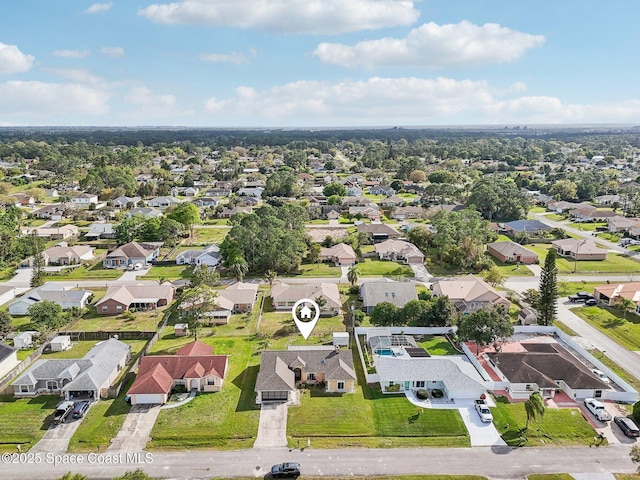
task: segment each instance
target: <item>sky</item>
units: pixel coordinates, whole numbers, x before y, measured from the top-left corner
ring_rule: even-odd
[[[540,0],[526,2],[507,0],[124,0],[99,3],[77,0],[4,0],[0,17],[0,126],[182,126],[205,127],[330,127],[571,124],[640,124],[640,28],[640,1]]]

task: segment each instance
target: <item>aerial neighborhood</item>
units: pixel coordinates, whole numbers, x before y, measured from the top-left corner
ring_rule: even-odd
[[[124,131],[64,132],[0,133],[0,421],[3,451],[68,453],[282,448],[294,454],[303,448],[421,448],[634,446],[639,433],[640,343],[640,156],[637,133],[559,130],[555,132],[505,128],[490,132],[421,130],[301,131]],[[297,310],[302,301],[314,306],[317,314],[309,335],[298,329],[309,309]]]

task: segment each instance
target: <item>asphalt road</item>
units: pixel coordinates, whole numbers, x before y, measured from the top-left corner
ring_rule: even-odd
[[[222,477],[270,478],[267,474],[271,465],[288,460],[301,463],[303,476],[324,476],[329,478],[341,475],[363,476],[413,474],[471,474],[487,476],[492,479],[521,479],[531,473],[630,473],[636,470],[629,457],[629,447],[625,446],[566,448],[518,448],[500,447],[400,449],[364,449],[314,450],[313,445],[303,451],[276,448],[233,451],[152,453],[139,452],[139,459],[128,457],[126,453],[96,453],[91,457],[82,454],[83,463],[79,465],[64,464],[52,465],[53,458],[42,457],[39,464],[23,464],[13,463],[1,465],[3,477],[17,480],[54,479],[69,471],[86,475],[92,478],[112,478],[127,471],[142,467],[151,477],[191,479]],[[107,460],[121,462],[114,465],[106,464]]]

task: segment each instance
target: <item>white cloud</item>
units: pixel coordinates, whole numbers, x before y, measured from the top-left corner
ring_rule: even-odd
[[[207,62],[218,63],[230,63],[238,65],[242,64],[246,64],[250,62],[250,58],[245,55],[235,52],[230,53],[232,54],[222,54],[212,53],[204,54],[200,55],[200,59]],[[251,49],[250,54],[254,58],[256,55],[255,51]]]
[[[84,11],[84,13],[89,14],[94,14],[103,13],[109,10],[113,6],[113,2],[109,2],[105,3],[98,3],[91,5],[88,9]]]
[[[10,81],[5,83],[0,83],[0,121],[17,123],[17,117],[24,117],[29,123],[52,124],[60,124],[60,119],[64,119],[66,115],[103,115],[109,112],[107,102],[109,98],[108,90],[72,83],[49,83],[34,81],[27,82],[17,81]]]
[[[283,33],[331,34],[413,24],[421,13],[414,8],[413,1],[405,0],[217,0],[182,0],[165,4],[153,4],[140,10],[138,14],[156,23],[236,27],[244,29],[255,29]]]
[[[103,54],[111,58],[118,58],[124,56],[124,49],[121,47],[102,47],[100,50],[102,54]]]
[[[191,116],[194,112],[180,105],[176,97],[170,94],[159,94],[153,93],[148,87],[134,87],[129,90],[123,98],[126,103],[132,105],[135,109],[123,113],[123,117],[129,120],[136,119],[148,125],[157,125],[159,119],[174,119],[177,117]]]
[[[409,65],[433,68],[478,66],[512,61],[521,57],[529,49],[543,44],[546,38],[541,35],[533,35],[513,30],[493,23],[489,23],[479,26],[467,21],[463,21],[457,24],[440,25],[430,22],[410,31],[406,38],[384,38],[359,42],[352,46],[335,43],[321,43],[313,53],[325,63],[341,65],[347,67],[366,67],[366,68]]]
[[[63,50],[57,50],[53,52],[53,55],[57,57],[70,58],[84,58],[90,55],[90,50],[73,50],[65,49]]]
[[[31,55],[27,55],[21,52],[16,45],[8,45],[0,42],[0,75],[4,75],[25,72],[32,68],[35,58]]]
[[[75,83],[82,83],[96,85],[106,85],[105,79],[85,69],[75,68],[49,68],[46,70],[67,80],[69,80]]]
[[[559,98],[540,96],[519,96],[527,86],[518,81],[505,90],[496,89],[484,81],[458,80],[443,78],[428,79],[411,77],[399,78],[374,77],[363,81],[347,80],[335,83],[314,81],[293,82],[261,91],[245,86],[237,88],[234,97],[224,99],[213,97],[206,102],[205,109],[209,114],[207,125],[280,126],[348,126],[478,124],[504,124],[615,123],[640,122],[640,99],[608,104],[589,105],[565,104]]]

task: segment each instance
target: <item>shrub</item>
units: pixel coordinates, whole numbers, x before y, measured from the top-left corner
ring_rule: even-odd
[[[400,390],[401,385],[399,384],[393,384],[395,385],[390,385],[385,387],[385,391],[390,392],[399,392]]]
[[[636,423],[640,423],[640,401],[639,401],[635,403],[633,407],[633,416]]]
[[[442,390],[438,389],[434,389],[431,393],[434,399],[435,398],[441,398],[444,396],[444,392]]]
[[[429,397],[428,391],[424,389],[419,389],[416,393],[416,397],[419,399],[423,400],[427,400]]]

